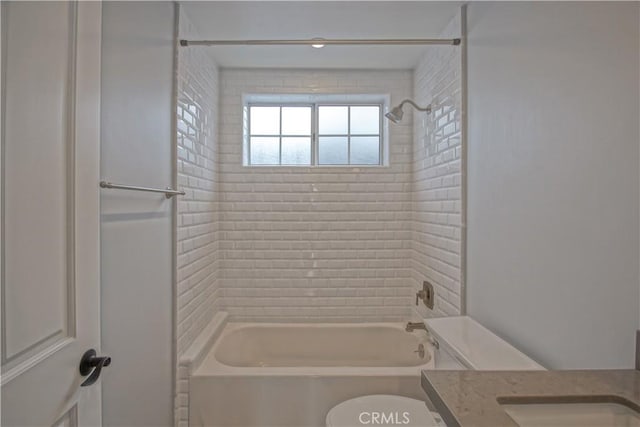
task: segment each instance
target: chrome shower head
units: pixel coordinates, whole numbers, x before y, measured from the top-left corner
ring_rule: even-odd
[[[389,112],[385,114],[385,117],[395,123],[399,123],[402,120],[404,113],[402,108],[405,103],[412,105],[416,110],[426,112],[428,115],[431,111],[431,105],[426,106],[428,107],[422,108],[420,107],[412,101],[408,99],[405,99],[398,105],[392,108]]]
[[[399,105],[393,108],[387,113],[385,115],[388,119],[395,123],[399,123],[402,119],[404,114],[401,105]]]

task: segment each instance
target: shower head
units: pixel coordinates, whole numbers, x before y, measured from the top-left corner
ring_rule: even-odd
[[[394,107],[387,113],[385,115],[388,119],[395,123],[399,123],[402,119],[404,114],[401,105]]]
[[[420,107],[412,101],[408,99],[405,99],[398,105],[392,108],[389,112],[385,114],[385,117],[395,123],[399,123],[402,119],[404,114],[403,109],[402,110],[404,104],[407,103],[413,106],[416,110],[426,112],[427,114],[431,113],[431,104],[424,108]]]

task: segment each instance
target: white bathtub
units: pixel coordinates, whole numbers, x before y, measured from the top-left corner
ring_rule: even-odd
[[[341,324],[287,324],[227,323],[215,342],[189,378],[189,417],[191,426],[242,426],[246,427],[295,426],[324,426],[326,413],[335,405],[353,397],[370,394],[394,394],[426,400],[426,396],[420,386],[420,370],[434,367],[431,348],[425,331],[405,332],[403,324],[383,323]],[[421,343],[425,350],[423,357],[417,352]]]

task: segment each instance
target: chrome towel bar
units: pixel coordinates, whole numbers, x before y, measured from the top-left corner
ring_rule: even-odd
[[[113,183],[105,181],[100,181],[100,188],[119,189],[137,191],[151,192],[158,193],[164,193],[167,199],[169,199],[177,195],[185,195],[184,191],[175,190],[168,187],[165,189],[151,188],[147,187],[135,186],[126,185]]]

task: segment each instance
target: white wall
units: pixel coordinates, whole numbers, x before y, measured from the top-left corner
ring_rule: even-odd
[[[608,368],[633,366],[635,330],[638,326],[639,299],[638,290],[639,229],[638,206],[639,180],[638,3],[470,3],[468,10],[468,98],[469,102],[468,167],[468,312],[549,368]]]
[[[103,425],[108,426],[168,426],[173,424],[172,268],[172,203],[160,194],[106,190],[102,190],[102,326],[103,352],[113,357],[113,363],[103,374]],[[171,184],[173,159],[173,125],[175,111],[173,107],[174,4],[166,2],[104,2],[103,7],[102,76],[102,178],[116,182],[161,188]]]
[[[464,292],[462,280],[462,250],[463,246],[462,223],[462,101],[461,70],[462,48],[458,46],[429,46],[414,72],[414,100],[421,106],[432,105],[432,113],[428,114],[414,111],[414,127],[412,169],[412,202],[411,270],[415,294],[421,288],[424,280],[428,280],[433,286],[435,295],[434,310],[429,310],[422,302],[414,309],[420,317],[437,317],[460,314],[462,310],[462,296]],[[442,38],[460,38],[461,25],[460,16],[456,15],[438,36]]]
[[[248,167],[242,166],[242,94],[310,93],[327,94],[390,94],[392,106],[411,95],[412,73],[407,71],[348,70],[222,69],[221,74],[221,120],[220,155],[222,227],[221,248],[223,252],[222,273],[226,309],[235,319],[289,321],[400,321],[408,318],[412,301],[409,270],[411,202],[410,194],[412,123],[410,113],[402,125],[389,125],[390,166],[386,167]]]

